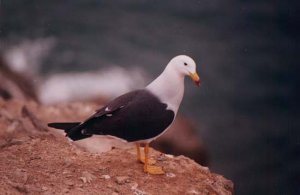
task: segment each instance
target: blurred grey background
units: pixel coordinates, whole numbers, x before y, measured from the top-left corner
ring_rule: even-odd
[[[26,71],[45,77],[59,73],[96,70],[113,66],[119,66],[129,70],[137,68],[147,73],[146,82],[150,81],[158,75],[171,58],[179,54],[185,54],[194,58],[198,65],[198,69],[203,83],[201,88],[196,88],[191,81],[186,80],[186,93],[180,112],[196,121],[198,131],[209,151],[210,159],[209,169],[221,174],[234,181],[236,194],[300,194],[300,149],[299,94],[299,16],[299,1],[287,1],[233,0],[223,1],[211,0],[133,1],[67,0],[63,1],[51,0],[1,0],[0,5],[0,48],[3,53],[8,52],[7,57],[16,63],[16,68],[22,69],[22,63],[13,56],[20,55],[17,48],[22,48],[33,56]],[[15,51],[14,55],[10,56],[8,51]]]

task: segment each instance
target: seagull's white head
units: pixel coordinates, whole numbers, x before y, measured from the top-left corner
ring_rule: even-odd
[[[194,60],[188,56],[184,55],[181,55],[174,57],[169,63],[166,68],[168,69],[172,69],[173,70],[180,75],[185,76],[190,76],[197,86],[199,86],[201,81],[199,76],[197,73],[196,68],[196,64]]]

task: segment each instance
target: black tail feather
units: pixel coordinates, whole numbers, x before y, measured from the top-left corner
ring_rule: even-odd
[[[66,136],[70,138],[74,141],[90,137],[93,135],[87,135],[82,133],[81,130],[82,129],[84,125],[79,125],[82,123],[78,122],[71,122],[67,123],[63,122],[65,123],[48,123],[48,126],[53,128],[60,129],[64,130],[66,134]]]
[[[48,126],[53,128],[65,130],[66,134],[68,131],[69,130],[79,125],[81,123],[79,122],[73,122],[67,123],[63,122],[65,123],[48,123]]]

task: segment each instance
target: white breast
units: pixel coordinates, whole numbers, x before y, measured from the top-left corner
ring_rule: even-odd
[[[168,105],[167,109],[174,111],[175,115],[176,115],[182,100],[184,92],[184,76],[179,75],[169,70],[165,70],[162,74],[146,87],[146,89],[159,98],[161,102],[162,102]]]

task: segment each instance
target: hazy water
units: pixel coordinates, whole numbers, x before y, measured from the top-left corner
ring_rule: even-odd
[[[298,9],[296,0],[288,2],[235,0],[223,1],[211,0],[193,1],[114,1],[78,0],[57,2],[53,1],[29,1],[9,0],[1,1],[0,20],[1,27],[0,36],[1,44],[7,46],[23,39],[50,37],[56,39],[56,45],[51,54],[44,63],[42,73],[52,73],[73,70],[88,70],[115,64],[122,66],[141,66],[154,77],[159,74],[166,63],[176,54],[186,54],[192,56],[196,61],[204,85],[199,89],[187,80],[187,87],[181,111],[197,121],[200,134],[208,147],[211,155],[211,169],[234,181],[237,194],[300,194],[300,148],[298,88],[299,74],[298,51],[299,31],[296,27],[300,20],[295,16]]]

